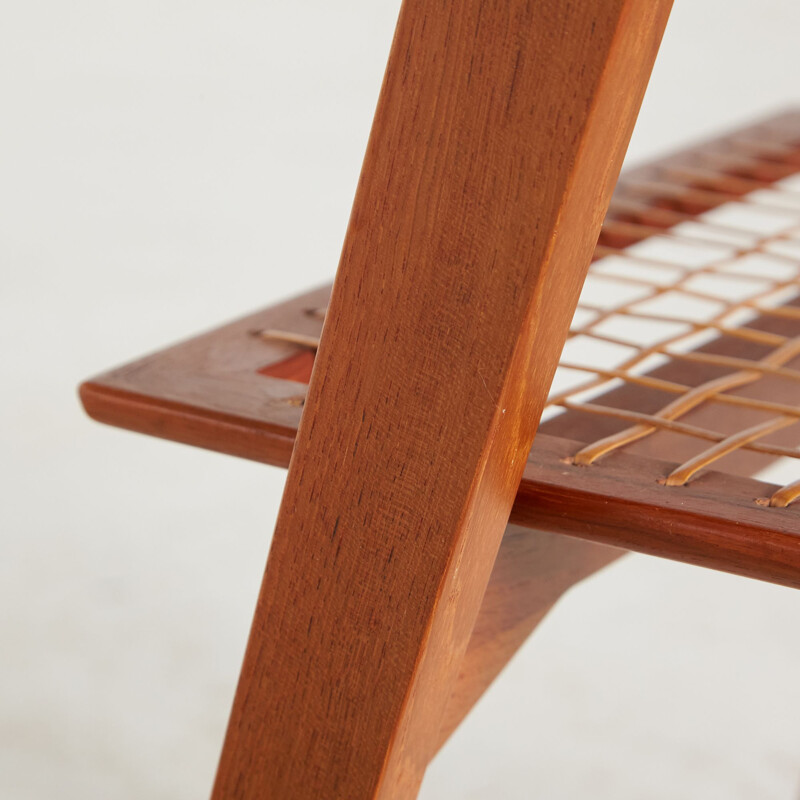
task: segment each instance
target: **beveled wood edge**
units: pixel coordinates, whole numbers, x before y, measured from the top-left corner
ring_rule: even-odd
[[[128,391],[91,380],[80,385],[79,395],[86,413],[95,421],[138,433],[283,468],[288,468],[296,434],[296,427],[286,427],[256,419],[217,412],[211,409],[202,409],[195,405],[171,401],[145,394]]]

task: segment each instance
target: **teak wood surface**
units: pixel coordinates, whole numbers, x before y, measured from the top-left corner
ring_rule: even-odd
[[[402,8],[294,453],[216,781],[214,798],[412,798],[440,739],[444,712],[473,628],[583,279],[667,18],[670,3],[633,0],[571,2],[404,2]]]

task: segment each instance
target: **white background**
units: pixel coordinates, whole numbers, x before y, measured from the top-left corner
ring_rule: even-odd
[[[4,4],[0,21],[0,786],[6,800],[203,798],[209,791],[284,478],[281,471],[114,430],[89,422],[79,410],[74,387],[84,377],[186,335],[329,280],[335,268],[397,10],[398,0],[266,0],[262,2],[29,0]],[[429,769],[421,797],[425,800],[716,798],[796,799],[800,787],[800,593],[634,555],[574,590],[551,615]],[[630,151],[630,163],[798,100],[800,5],[789,0],[678,0]]]

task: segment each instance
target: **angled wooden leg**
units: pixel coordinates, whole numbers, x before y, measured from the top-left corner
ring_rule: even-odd
[[[403,5],[292,461],[215,786],[214,798],[308,800],[413,798],[439,740],[444,711],[468,644],[546,395],[666,20],[670,0],[407,0]]]
[[[563,595],[573,586],[622,556],[626,551],[557,534],[509,525],[506,529],[466,651],[443,718],[438,741],[443,744],[525,641]]]

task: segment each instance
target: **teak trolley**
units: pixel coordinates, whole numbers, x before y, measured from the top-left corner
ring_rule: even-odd
[[[617,177],[669,11],[669,0],[503,0],[404,0],[335,283],[97,377],[80,387],[87,413],[102,422],[290,469],[216,780],[213,799],[359,800],[415,797],[430,758],[560,596],[572,585],[631,549],[800,588],[800,434],[800,112],[787,112]],[[770,465],[781,485],[751,477]]]

